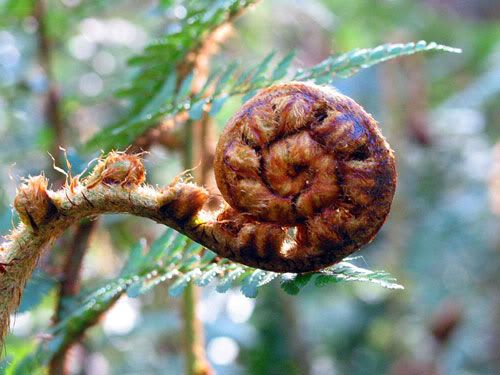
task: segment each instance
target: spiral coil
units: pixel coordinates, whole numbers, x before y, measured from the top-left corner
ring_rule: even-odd
[[[337,262],[373,239],[388,215],[396,186],[396,173],[393,153],[373,118],[351,99],[333,90],[312,84],[292,82],[273,86],[262,91],[250,100],[231,118],[218,143],[214,166],[217,184],[224,198],[231,207],[219,215],[220,229],[237,238],[227,245],[223,255],[253,266],[279,271],[311,271]]]

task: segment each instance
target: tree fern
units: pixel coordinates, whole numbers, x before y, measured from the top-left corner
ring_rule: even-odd
[[[396,44],[387,44],[369,49],[358,49],[341,55],[329,57],[315,66],[290,74],[293,57],[293,53],[287,55],[277,63],[273,70],[269,66],[274,56],[274,52],[265,57],[262,61],[253,67],[241,70],[237,69],[242,65],[235,62],[228,64],[226,68],[210,76],[204,88],[195,96],[182,95],[182,101],[175,93],[173,82],[176,82],[176,72],[170,72],[163,81],[162,87],[149,103],[143,107],[141,111],[126,120],[107,127],[97,134],[86,146],[90,149],[100,148],[107,149],[125,147],[136,137],[155,124],[162,118],[166,116],[172,116],[187,111],[191,119],[195,120],[199,119],[206,105],[211,105],[210,115],[214,117],[222,107],[227,99],[232,96],[243,95],[243,101],[255,94],[257,90],[282,80],[289,74],[290,80],[311,81],[322,84],[329,84],[336,76],[344,78],[352,75],[361,69],[366,68],[390,59],[415,53],[434,50],[458,53],[461,50],[432,42],[420,41],[416,43]],[[179,87],[188,87],[193,76],[189,75]],[[207,88],[213,85],[213,94],[206,96]]]

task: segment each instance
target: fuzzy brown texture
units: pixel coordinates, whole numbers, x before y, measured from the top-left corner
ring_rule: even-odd
[[[100,160],[98,164],[94,169],[92,173],[86,180],[86,187],[90,189],[101,183],[106,184],[120,184],[121,186],[134,185],[141,185],[146,179],[145,169],[140,159],[135,155],[131,155],[120,152],[112,152],[104,159]]]
[[[372,240],[387,217],[396,187],[396,173],[393,153],[380,131],[375,120],[351,99],[333,90],[311,84],[293,82],[286,84],[276,85],[262,91],[245,104],[230,120],[219,140],[214,167],[217,184],[223,196],[232,208],[222,214],[221,218],[230,218],[227,224],[220,224],[220,236],[232,239],[219,254],[255,267],[281,272],[303,272],[316,270],[334,264]]]
[[[30,226],[33,230],[37,230],[39,225],[50,219],[51,215],[55,214],[55,208],[47,193],[48,180],[44,176],[40,175],[28,179],[18,188],[14,202],[14,206],[22,222],[26,225]]]
[[[215,171],[218,184],[227,202],[217,209],[211,203],[216,197],[210,196],[206,189],[178,178],[164,188],[154,188],[144,184],[146,170],[138,156],[115,152],[100,160],[88,178],[81,181],[74,177],[58,191],[48,191],[45,177],[31,177],[18,191],[14,205],[22,221],[0,246],[0,346],[9,326],[9,317],[18,307],[25,283],[32,273],[43,250],[69,227],[83,219],[106,213],[126,213],[151,219],[174,229],[222,256],[247,265],[278,272],[304,272],[316,270],[339,261],[373,238],[387,217],[395,188],[396,176],[393,154],[373,119],[354,101],[333,91],[309,84],[292,83],[272,87],[262,91],[233,116],[220,140],[215,160]]]

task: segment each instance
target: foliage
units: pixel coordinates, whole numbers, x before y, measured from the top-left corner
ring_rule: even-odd
[[[178,77],[178,64],[184,63],[188,54],[196,53],[202,46],[204,41],[219,27],[250,5],[256,2],[256,0],[219,0],[214,2],[210,1],[188,1],[185,7],[186,13],[177,29],[160,38],[151,42],[144,50],[142,54],[129,59],[128,64],[138,70],[128,85],[117,92],[117,97],[129,99],[131,105],[130,111],[117,123],[109,128],[119,128],[126,124],[146,118],[149,124],[153,124],[153,112],[171,100],[176,102],[187,97],[190,91],[190,86],[193,74],[188,74],[183,83],[178,84],[178,79],[182,80],[183,76]],[[125,147],[140,133],[132,132],[120,143],[100,145],[107,149]],[[88,148],[93,150],[98,144],[94,140]],[[117,141],[119,137],[113,137],[113,142]]]
[[[123,147],[156,123],[165,116],[172,116],[187,111],[191,119],[196,120],[200,118],[204,110],[209,106],[209,116],[215,116],[230,96],[243,95],[243,102],[251,97],[260,89],[282,80],[290,71],[294,52],[287,55],[271,70],[269,66],[275,54],[273,51],[255,66],[238,72],[242,64],[237,62],[230,63],[223,69],[212,72],[200,92],[193,96],[189,95],[194,72],[190,73],[182,82],[178,91],[176,89],[177,76],[174,70],[162,75],[158,72],[155,76],[158,82],[163,82],[161,87],[151,98],[148,102],[141,106],[140,111],[135,111],[134,115],[104,129],[93,137],[87,145],[87,149],[103,148],[108,149]],[[420,41],[416,43],[396,44],[386,44],[370,49],[359,49],[336,56],[331,56],[320,63],[308,69],[298,71],[292,76],[291,80],[313,81],[319,84],[328,84],[337,76],[344,78],[351,76],[361,69],[366,68],[387,60],[398,57],[426,51],[438,50],[457,53],[461,50],[432,42]],[[135,63],[145,61],[136,57]],[[212,85],[214,91],[207,95]],[[136,88],[132,88],[127,93],[131,94]]]
[[[19,374],[36,371],[41,366],[47,365],[52,357],[76,337],[80,336],[91,326],[124,294],[134,298],[146,293],[161,283],[169,281],[168,294],[173,297],[180,296],[190,282],[202,287],[213,285],[219,293],[224,293],[233,288],[239,287],[242,293],[249,298],[256,298],[260,288],[275,280],[279,280],[282,289],[288,294],[295,295],[310,282],[319,287],[332,283],[351,281],[371,282],[390,289],[404,289],[385,271],[370,271],[356,266],[346,261],[314,273],[302,274],[282,274],[256,269],[233,263],[225,259],[218,259],[215,253],[205,249],[170,228],[152,244],[146,254],[144,241],[140,241],[132,247],[127,261],[119,275],[94,291],[83,293],[70,301],[66,301],[67,305],[74,306],[66,314],[61,322],[49,330],[50,339],[43,342],[35,353],[29,355],[17,365],[14,374]]]

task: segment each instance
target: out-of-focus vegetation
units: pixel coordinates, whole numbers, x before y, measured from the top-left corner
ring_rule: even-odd
[[[405,286],[405,291],[392,291],[365,283],[340,284],[318,289],[308,283],[295,298],[272,286],[262,290],[258,299],[248,299],[237,290],[219,295],[214,288],[204,289],[197,312],[205,328],[208,360],[219,374],[336,374],[490,374],[500,367],[497,350],[500,309],[497,288],[499,270],[500,160],[500,10],[496,1],[338,0],[262,0],[237,19],[211,63],[210,72],[238,58],[246,68],[260,63],[274,49],[277,61],[296,49],[293,71],[316,65],[332,54],[387,43],[431,40],[463,49],[463,54],[434,54],[405,57],[365,69],[349,79],[334,78],[333,85],[362,104],[380,123],[398,158],[399,187],[390,217],[376,241],[361,251],[357,266],[387,270]],[[185,43],[174,40],[169,48],[152,52],[150,63],[162,65],[161,81],[141,76],[145,71],[125,63],[156,38],[182,29],[205,1],[162,1],[158,2],[51,0],[44,20],[52,54],[47,62],[40,40],[40,21],[31,0],[0,0],[0,133],[2,137],[0,187],[0,230],[6,235],[13,219],[10,207],[18,178],[43,171],[57,179],[47,152],[60,155],[56,144],[62,139],[74,171],[81,171],[99,149],[82,146],[106,125],[141,115],[147,90],[161,93],[177,58],[172,46]],[[183,361],[179,299],[169,297],[168,284],[138,298],[122,297],[68,356],[72,373],[176,374],[182,371]],[[70,233],[40,260],[40,269],[30,284],[6,345],[6,363],[14,364],[45,342],[57,298],[57,281],[61,276],[65,254],[70,238]],[[116,215],[102,218],[92,236],[83,267],[83,288],[89,292],[102,286],[102,281],[120,274],[132,246],[144,237],[151,244],[165,229],[144,220]],[[166,184],[183,169],[180,154],[156,145],[145,160],[153,183]],[[47,113],[47,94],[56,81],[62,132]],[[241,103],[241,98],[228,97],[215,116],[218,130]],[[134,97],[112,94],[136,81],[144,92]],[[208,15],[204,19],[216,23],[218,15]],[[189,38],[200,38],[197,28]]]

